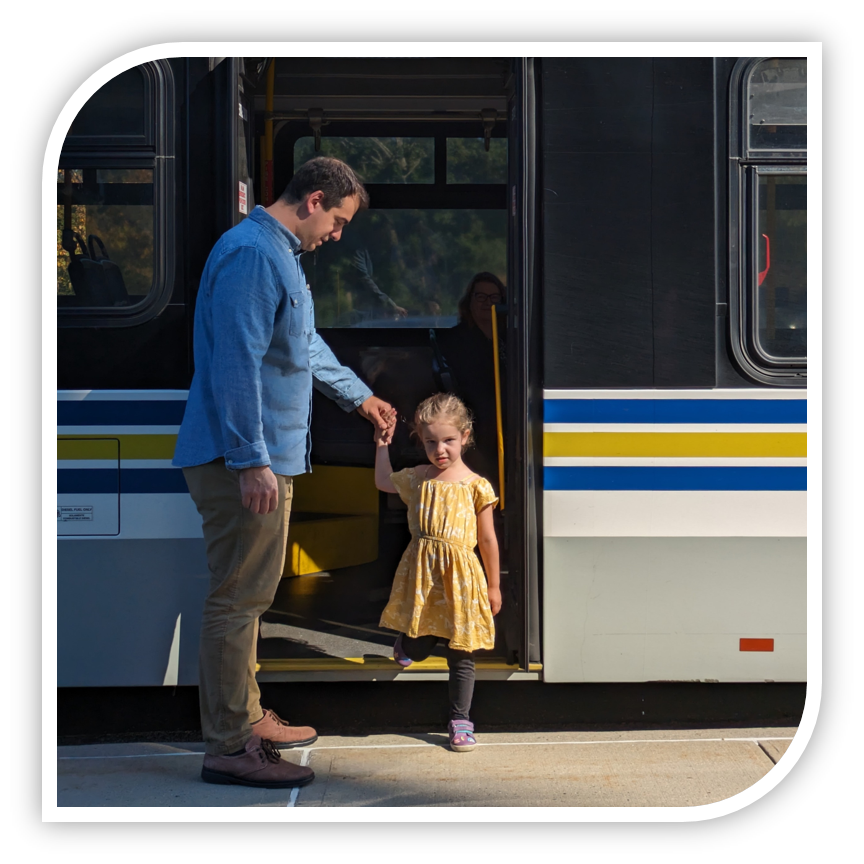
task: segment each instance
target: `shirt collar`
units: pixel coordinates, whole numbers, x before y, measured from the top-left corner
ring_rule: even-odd
[[[276,219],[269,214],[262,205],[256,205],[248,217],[268,228],[286,241],[289,245],[293,253],[297,256],[301,255],[305,251],[301,247],[301,241],[288,229]]]

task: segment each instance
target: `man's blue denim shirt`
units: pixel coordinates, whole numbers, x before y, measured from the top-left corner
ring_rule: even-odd
[[[270,465],[274,473],[292,476],[310,471],[312,386],[350,412],[373,394],[350,369],[340,365],[315,329],[312,297],[300,261],[300,240],[258,205],[243,222],[224,234],[212,250],[202,274],[194,320],[194,374],[172,464],[176,467],[189,467],[224,458],[228,469]]]

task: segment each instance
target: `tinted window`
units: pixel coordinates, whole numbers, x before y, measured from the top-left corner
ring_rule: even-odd
[[[328,243],[301,259],[314,294],[317,327],[448,327],[457,324],[457,304],[472,276],[479,271],[491,271],[504,280],[506,276],[507,211],[455,209],[417,210],[382,209],[363,212],[346,228],[339,243]]]
[[[777,58],[763,61],[756,65],[749,78],[747,89],[747,114],[750,148],[757,150],[805,150],[807,145],[807,59],[795,59]]]
[[[360,176],[364,183],[429,184],[434,183],[434,138],[386,137],[322,137],[320,151],[314,151],[314,138],[310,136],[297,139],[294,149],[294,162],[295,170],[307,161],[317,156],[330,156],[340,159],[350,165]]]
[[[147,131],[147,89],[143,72],[137,67],[125,72],[108,82],[95,94],[91,97],[78,114],[70,127],[68,136],[105,137],[133,137],[144,136]]]
[[[757,256],[756,291],[756,333],[759,347],[769,358],[806,359],[807,319],[807,231],[806,175],[772,174],[759,173],[758,178]]]
[[[132,306],[143,300],[152,289],[154,265],[154,230],[153,169],[101,168],[59,169],[57,191],[57,307],[117,307]]]
[[[507,182],[507,139],[502,138],[490,139],[490,150],[486,152],[484,138],[447,138],[447,183],[456,184],[486,184]]]

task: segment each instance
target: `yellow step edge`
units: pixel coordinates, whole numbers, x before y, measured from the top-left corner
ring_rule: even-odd
[[[399,666],[395,661],[388,658],[358,657],[360,658],[309,658],[287,659],[262,659],[256,665],[256,672],[337,671],[353,670],[419,672],[435,672],[448,670],[446,658],[435,657],[413,663],[407,668]],[[475,664],[477,669],[496,671],[521,671],[519,666],[498,660],[477,659]],[[528,672],[536,672],[542,670],[542,663],[530,663]]]

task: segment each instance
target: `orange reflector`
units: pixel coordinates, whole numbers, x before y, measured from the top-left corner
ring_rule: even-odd
[[[774,638],[740,638],[739,651],[774,652]]]

